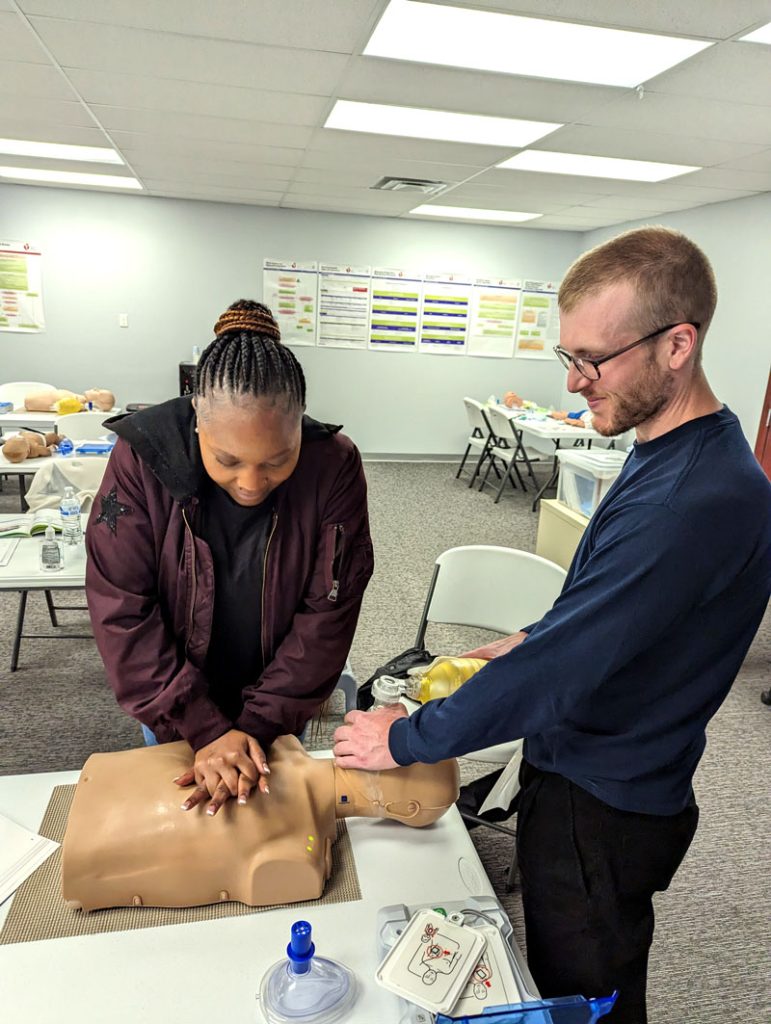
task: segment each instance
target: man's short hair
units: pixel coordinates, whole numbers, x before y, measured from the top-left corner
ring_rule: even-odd
[[[559,290],[559,307],[562,312],[569,312],[585,299],[616,283],[629,282],[634,286],[637,296],[634,327],[644,334],[670,323],[690,322],[699,323],[698,338],[698,356],[717,303],[717,288],[713,270],[706,256],[699,247],[681,232],[662,226],[648,226],[628,231],[584,253],[569,268]]]

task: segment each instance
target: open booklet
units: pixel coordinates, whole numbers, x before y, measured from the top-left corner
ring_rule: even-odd
[[[23,828],[7,817],[0,815],[0,904],[13,893],[24,880],[58,847],[58,843]]]
[[[0,538],[9,537],[28,537],[43,534],[48,526],[52,526],[57,533],[62,533],[62,523],[59,509],[40,509],[34,513],[21,514],[13,519],[6,521],[0,521]]]

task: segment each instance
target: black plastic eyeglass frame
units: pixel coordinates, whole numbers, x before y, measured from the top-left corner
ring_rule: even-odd
[[[559,346],[555,346],[553,350],[562,365],[569,371],[571,362],[580,374],[589,380],[601,380],[599,366],[604,363],[619,356],[644,343],[682,324],[687,324],[698,330],[701,326],[700,322],[679,321],[656,330],[645,336],[611,353],[596,359],[589,359],[585,357],[575,357]],[[587,366],[593,367],[596,377],[586,372]]]

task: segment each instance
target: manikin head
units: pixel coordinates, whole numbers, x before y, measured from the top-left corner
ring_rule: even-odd
[[[642,441],[653,435],[653,426],[672,403],[684,402],[690,391],[704,381],[701,365],[701,348],[715,309],[717,294],[714,273],[704,253],[682,233],[663,227],[646,227],[624,233],[582,255],[567,272],[559,291],[560,321],[559,357],[568,365],[568,391],[581,394],[591,409],[594,429],[608,437],[636,427]]]
[[[278,325],[267,307],[251,300],[239,300],[228,308],[215,325],[215,340],[203,352],[198,364],[194,404],[202,461],[207,474],[239,505],[250,507],[262,504],[275,488],[291,476],[298,462],[301,444],[301,425],[305,404],[305,381],[302,369],[292,351],[281,344]]]

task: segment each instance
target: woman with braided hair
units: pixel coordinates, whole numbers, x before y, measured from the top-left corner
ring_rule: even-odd
[[[212,815],[231,797],[243,804],[254,789],[269,793],[267,749],[278,735],[300,733],[334,688],[350,649],[363,594],[373,569],[364,477],[358,449],[336,428],[305,416],[305,378],[295,355],[281,343],[278,325],[266,306],[243,299],[229,307],[215,325],[215,339],[200,356],[195,393],[108,422],[118,436],[87,531],[87,598],[96,641],[119,704],[142,724],[147,742],[186,739],[196,752],[194,771],[178,780],[181,786],[197,784],[182,806],[187,809],[205,801]]]

